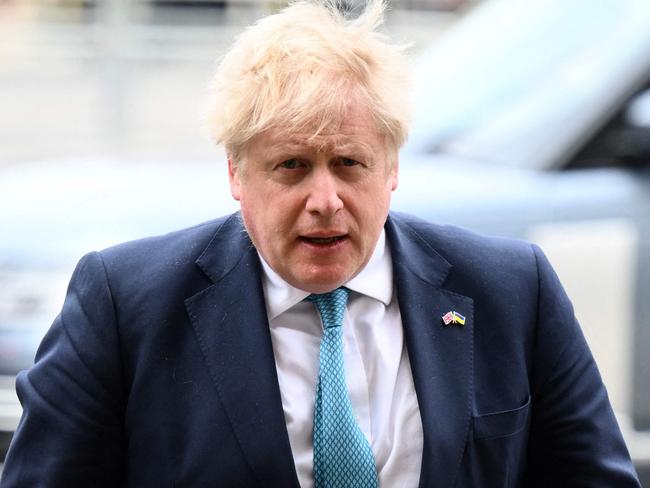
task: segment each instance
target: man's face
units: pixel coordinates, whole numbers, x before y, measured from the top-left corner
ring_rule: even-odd
[[[388,213],[391,193],[397,186],[397,161],[389,158],[384,139],[378,133],[367,111],[358,104],[351,104],[344,123],[335,133],[326,130],[313,139],[307,134],[281,135],[280,131],[272,129],[258,135],[249,142],[241,165],[229,161],[230,186],[233,197],[240,202],[244,224],[254,244],[267,263],[286,281],[295,287],[314,293],[331,291],[355,276],[369,261]]]

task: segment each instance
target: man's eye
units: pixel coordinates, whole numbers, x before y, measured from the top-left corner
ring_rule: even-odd
[[[359,164],[359,162],[353,159],[344,157],[340,160],[342,165],[345,166],[349,167],[354,166]]]
[[[286,169],[297,169],[300,165],[300,164],[299,160],[295,159],[290,159],[285,161],[280,164],[280,167]]]

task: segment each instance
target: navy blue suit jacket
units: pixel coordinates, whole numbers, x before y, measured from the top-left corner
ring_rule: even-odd
[[[25,411],[7,457],[2,487],[292,487],[298,484],[283,413],[256,252],[235,215],[164,236],[135,241],[83,257],[71,281],[64,307],[40,346],[34,367],[18,376],[17,390]],[[385,226],[394,264],[394,277],[424,430],[420,487],[635,487],[639,485],[598,372],[563,289],[545,257],[535,246],[517,241],[483,237],[452,227],[435,226],[405,215],[391,214]],[[445,326],[440,318],[452,309],[467,318],[464,325]]]

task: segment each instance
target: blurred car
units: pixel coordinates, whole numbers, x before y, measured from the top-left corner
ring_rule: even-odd
[[[645,352],[650,346],[650,305],[645,292],[650,283],[650,107],[650,4],[646,0],[558,1],[491,0],[476,7],[419,59],[415,69],[415,117],[411,138],[401,154],[400,185],[394,196],[393,208],[417,214],[432,221],[459,224],[484,232],[522,237],[538,242],[550,257],[567,288],[600,367],[637,466],[643,471],[650,462],[650,363]],[[9,433],[15,428],[20,410],[12,390],[14,373],[31,364],[37,344],[61,306],[73,265],[83,253],[136,237],[168,231],[221,215],[237,208],[228,191],[224,165],[216,161],[175,164],[131,161],[52,161],[1,168],[0,174],[0,375],[0,428]]]

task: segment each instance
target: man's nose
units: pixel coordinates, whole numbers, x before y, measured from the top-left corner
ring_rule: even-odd
[[[340,183],[332,172],[330,168],[318,168],[313,170],[308,181],[308,193],[306,203],[306,210],[311,213],[327,216],[333,215],[343,207],[343,202],[340,197]]]

